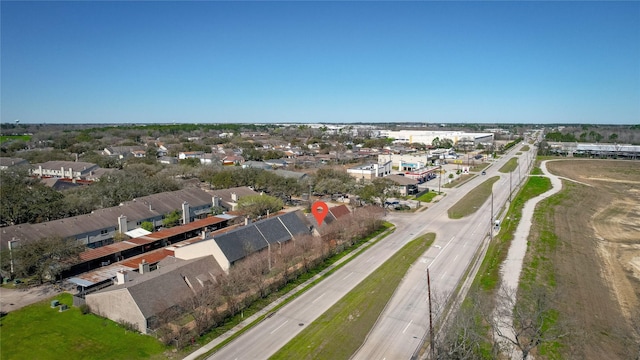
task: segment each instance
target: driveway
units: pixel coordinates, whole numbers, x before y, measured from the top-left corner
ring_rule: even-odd
[[[18,289],[0,288],[0,311],[7,313],[37,302],[48,299],[61,293],[61,290],[57,290],[53,285],[48,284],[39,286],[22,289]]]

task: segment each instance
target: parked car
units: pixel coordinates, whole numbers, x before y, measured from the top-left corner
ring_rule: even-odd
[[[482,171],[481,174],[482,175],[486,175],[486,171]]]

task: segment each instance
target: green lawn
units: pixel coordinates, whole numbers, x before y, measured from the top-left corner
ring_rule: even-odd
[[[461,174],[459,177],[454,180],[451,181],[451,183],[448,183],[449,179],[443,179],[443,182],[446,181],[448,182],[442,186],[448,188],[453,188],[459,186],[460,186],[468,181],[469,181],[476,176],[478,175],[474,174]]]
[[[525,152],[530,150],[530,147],[528,145],[524,145],[520,150],[520,151]]]
[[[426,193],[415,199],[416,200],[423,202],[430,202],[432,201],[434,197],[438,195],[437,191],[428,191],[430,192]]]
[[[332,307],[274,355],[270,359],[348,359],[364,341],[368,333],[373,326],[408,269],[427,249],[433,242],[436,234],[430,233],[414,240],[406,245]]]
[[[0,343],[0,358],[4,360],[17,359],[137,359],[161,358],[162,353],[167,349],[153,337],[125,330],[122,326],[112,321],[90,314],[84,316],[78,308],[71,307],[72,301],[72,295],[66,293],[52,298],[70,306],[68,310],[61,312],[50,307],[50,300],[32,305],[10,313],[0,319],[1,330]]]
[[[31,135],[0,135],[0,144],[2,144],[8,141],[20,140],[26,142],[27,142],[31,139]]]
[[[518,163],[517,158],[511,158],[506,164],[499,169],[499,172],[506,173],[508,173],[514,171],[517,167]]]
[[[500,178],[496,176],[488,179],[471,191],[450,208],[448,211],[449,218],[454,219],[460,219],[473,213],[488,199],[491,194],[493,184]]]

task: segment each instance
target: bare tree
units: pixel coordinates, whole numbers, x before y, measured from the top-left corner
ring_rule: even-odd
[[[521,288],[517,291],[514,289],[502,288],[497,295],[495,314],[488,319],[496,335],[505,342],[521,352],[521,359],[525,360],[533,350],[541,344],[552,342],[568,335],[564,325],[560,323],[556,312],[552,307],[553,295],[548,289],[542,286],[534,286],[530,288]]]

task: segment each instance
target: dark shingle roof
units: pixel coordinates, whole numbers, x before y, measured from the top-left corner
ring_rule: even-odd
[[[224,234],[214,238],[217,244],[231,264],[255,252],[257,252],[267,247],[267,242],[255,226],[249,225]]]
[[[214,240],[222,251],[229,262],[233,263],[255,252],[257,252],[267,247],[269,242],[270,244],[287,242],[297,235],[310,233],[309,223],[300,211],[293,212],[259,221],[214,237]]]
[[[110,287],[88,296],[100,296],[100,294],[123,289],[127,289],[142,313],[147,319],[175,305],[179,305],[192,297],[194,293],[204,288],[199,280],[215,282],[217,276],[224,274],[212,255],[190,260],[182,260],[169,257],[159,263],[158,269],[147,274],[137,276],[124,284]]]
[[[181,210],[182,203],[186,201],[192,209],[207,205],[212,205],[212,196],[205,191],[197,188],[188,188],[181,190],[150,195],[126,202],[119,206],[96,210],[92,213],[58,220],[35,224],[23,224],[5,227],[0,230],[0,238],[2,242],[2,248],[6,248],[6,242],[14,238],[24,241],[30,241],[49,236],[56,235],[66,238],[70,238],[104,229],[116,228],[118,224],[118,217],[122,215],[126,216],[128,222],[140,221],[161,216],[176,210]]]

